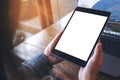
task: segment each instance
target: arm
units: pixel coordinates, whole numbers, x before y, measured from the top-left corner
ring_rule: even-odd
[[[34,76],[40,78],[41,78],[49,74],[49,72],[53,67],[51,63],[49,61],[47,57],[47,56],[42,53],[38,53],[37,55],[33,57],[29,60],[26,61],[21,64],[21,67],[23,71],[24,74],[25,72],[25,75],[31,74],[29,75]]]
[[[62,33],[62,31],[59,33],[58,34],[51,42],[46,48],[44,52],[45,53],[40,53],[33,57],[29,60],[26,61],[22,63],[21,68],[25,74],[28,74],[29,72],[29,74],[40,78],[44,77],[44,76],[49,74],[49,72],[53,67],[53,65],[58,63],[62,61],[63,60],[57,57],[52,54],[52,50],[60,37]]]

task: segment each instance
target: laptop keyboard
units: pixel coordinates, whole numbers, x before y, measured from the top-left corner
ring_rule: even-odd
[[[117,57],[120,57],[120,36],[115,34],[103,33],[100,39],[101,39],[102,47],[103,48],[103,52]]]

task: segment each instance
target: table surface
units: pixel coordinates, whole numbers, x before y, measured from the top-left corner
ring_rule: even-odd
[[[46,47],[49,43],[55,36],[58,32],[64,28],[69,18],[72,13],[73,12],[71,12],[60,20],[58,21],[54,24],[48,27],[35,35],[29,39],[25,41],[19,45],[15,47],[14,52],[15,50],[15,55],[19,56],[21,59],[26,60],[30,59],[31,58],[36,55],[36,54],[40,52],[44,52],[45,47]],[[78,72],[80,67],[79,66],[74,64],[70,62],[65,60],[65,61],[62,62],[53,66],[55,67],[52,70],[54,74],[55,72],[55,76],[56,75],[63,78],[63,80],[78,80]],[[98,76],[97,80],[120,80],[120,79],[116,79],[107,75],[101,73],[99,74],[98,75]]]

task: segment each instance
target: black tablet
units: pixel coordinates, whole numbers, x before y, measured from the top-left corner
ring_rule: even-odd
[[[53,54],[54,54],[69,61],[70,61],[83,67],[86,65],[96,45],[97,41],[98,41],[101,34],[110,15],[110,12],[96,10],[85,8],[77,7],[74,11],[72,15],[65,28],[63,33],[53,50]]]

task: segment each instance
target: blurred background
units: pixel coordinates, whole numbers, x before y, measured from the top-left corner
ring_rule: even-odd
[[[69,13],[75,8],[77,0],[16,0],[18,1],[14,0],[11,3],[11,12],[13,11],[12,19],[14,27],[17,27],[16,35],[15,38],[19,38],[19,39],[16,39],[14,41],[15,43],[15,41],[16,40],[18,40],[15,44],[16,45],[18,44],[25,39],[27,39],[33,35],[39,32],[49,26],[53,24]],[[21,38],[18,37],[23,37]],[[21,39],[21,41],[19,40],[20,39]],[[16,21],[16,25],[15,23]]]

